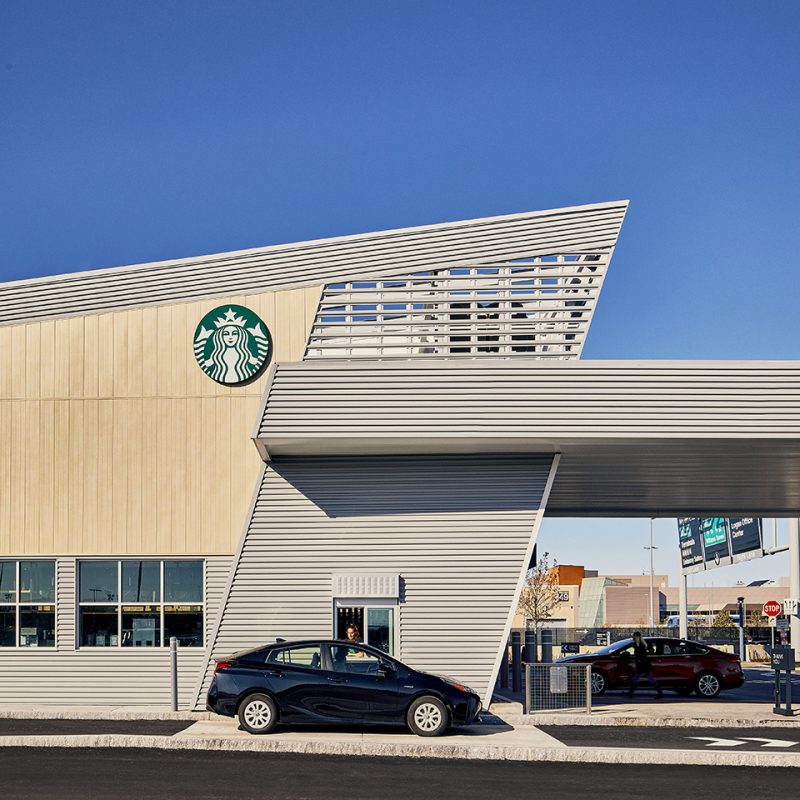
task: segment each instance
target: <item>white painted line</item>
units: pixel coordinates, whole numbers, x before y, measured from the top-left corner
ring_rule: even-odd
[[[740,737],[746,741],[763,742],[762,747],[777,748],[788,748],[798,745],[797,741],[764,738],[760,737]]]
[[[698,737],[686,737],[691,739],[708,742],[705,747],[736,747],[745,744],[745,741],[734,739],[729,739],[714,737]]]

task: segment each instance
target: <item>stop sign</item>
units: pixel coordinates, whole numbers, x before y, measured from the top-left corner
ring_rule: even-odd
[[[764,603],[763,608],[763,614],[770,617],[777,617],[781,613],[782,609],[782,605],[777,601],[771,600]]]

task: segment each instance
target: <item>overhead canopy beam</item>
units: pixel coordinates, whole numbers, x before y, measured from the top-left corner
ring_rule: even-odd
[[[547,509],[550,515],[671,516],[686,514],[771,515],[788,516],[800,513],[800,362],[661,362],[589,361],[557,363],[518,358],[513,361],[343,362],[278,364],[266,392],[264,412],[253,436],[263,456],[447,453],[562,453]]]

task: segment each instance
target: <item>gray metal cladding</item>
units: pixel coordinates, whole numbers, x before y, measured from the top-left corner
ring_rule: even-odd
[[[76,273],[0,284],[0,324],[186,301],[199,298],[225,296],[312,285],[357,278],[382,277],[424,269],[563,252],[609,252],[615,244],[628,201],[606,203],[441,224],[252,249],[214,255]]]
[[[427,457],[285,458],[269,463],[265,471],[211,652],[216,658],[282,638],[332,637],[334,609],[333,576],[342,572],[398,573],[400,578],[398,658],[414,667],[451,674],[486,694],[537,518],[552,460],[551,456],[505,456]],[[211,677],[211,661],[196,702],[201,707]]]
[[[560,452],[561,459],[547,508],[548,515],[580,516],[787,515],[800,513],[800,362],[559,362],[521,358],[513,361],[309,362],[276,365],[256,441],[263,456],[402,453]]]
[[[169,648],[114,648],[76,649],[76,558],[59,558],[56,562],[57,587],[56,648],[0,648],[0,703],[13,704],[106,706],[111,705],[152,705],[168,707],[170,702]],[[178,655],[178,688],[180,709],[191,708],[198,676],[206,662],[204,648],[181,648]],[[205,624],[207,637],[214,628],[216,610],[227,579],[231,561],[229,557],[206,558],[206,601]]]
[[[258,437],[272,454],[301,452],[300,443],[315,444],[325,453],[327,440],[338,439],[345,447],[382,438],[415,439],[426,450],[434,439],[526,438],[532,440],[652,437],[764,437],[797,438],[800,434],[800,362],[680,362],[584,361],[560,362],[519,358],[514,361],[426,362],[310,362],[277,364],[268,392]]]

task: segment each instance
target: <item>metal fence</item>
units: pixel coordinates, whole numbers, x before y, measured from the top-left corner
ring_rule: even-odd
[[[650,632],[646,625],[638,627],[570,628],[549,628],[552,632],[554,649],[557,652],[561,644],[570,643],[594,647],[603,646],[631,637],[637,629],[645,636],[654,636],[668,638],[680,638],[679,630],[673,627],[657,626]],[[737,645],[739,640],[739,627],[729,627],[693,626],[688,629],[688,639],[712,645],[719,644]],[[745,635],[748,643],[768,643],[770,639],[770,627],[745,627]],[[524,631],[520,631],[524,641]]]
[[[591,666],[580,664],[537,664],[527,663],[525,669],[524,713],[567,709],[591,711]]]

